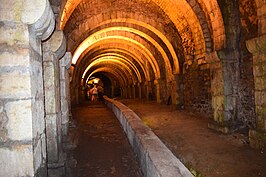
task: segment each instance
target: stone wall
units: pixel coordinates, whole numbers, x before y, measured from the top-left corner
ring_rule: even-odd
[[[208,64],[205,64],[200,66],[195,62],[191,65],[185,66],[183,70],[184,95],[184,105],[186,109],[191,109],[201,113],[204,113],[207,117],[211,117],[212,116],[211,111],[211,93],[210,70]]]
[[[0,176],[47,176],[46,165],[46,144],[44,112],[43,72],[42,63],[41,41],[49,37],[54,27],[54,18],[48,1],[29,1],[24,2],[18,1],[2,1],[0,9],[0,72],[0,113],[1,117],[0,122]]]

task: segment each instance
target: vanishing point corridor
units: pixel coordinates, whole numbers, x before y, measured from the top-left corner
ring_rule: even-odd
[[[133,177],[265,177],[266,122],[266,0],[0,0],[0,177],[99,177],[104,176]]]

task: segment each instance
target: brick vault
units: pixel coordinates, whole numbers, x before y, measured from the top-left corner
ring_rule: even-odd
[[[0,176],[49,176],[49,168],[64,166],[62,144],[62,139],[68,132],[68,126],[71,115],[71,106],[81,103],[84,99],[84,92],[93,78],[99,78],[108,97],[138,98],[154,100],[162,104],[170,104],[177,109],[188,109],[205,114],[209,119],[208,127],[224,133],[240,131],[248,132],[252,148],[265,148],[266,138],[266,2],[262,0],[125,0],[31,0],[25,1],[1,0],[0,15]]]

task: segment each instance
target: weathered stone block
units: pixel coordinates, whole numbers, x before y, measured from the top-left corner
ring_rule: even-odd
[[[59,77],[59,72],[55,69],[55,65],[51,62],[44,62],[44,79],[45,97],[45,109],[46,113],[55,113],[59,111],[59,108],[60,104],[58,104],[58,102],[57,97],[59,99]]]
[[[255,94],[255,102],[257,106],[261,106],[266,104],[266,91],[256,91]]]
[[[17,49],[15,55],[13,52],[15,51],[7,51],[8,49],[4,50],[6,51],[1,51],[0,58],[0,65],[1,67],[5,67],[10,66],[8,67],[20,66],[25,67],[29,66],[28,53],[29,55],[29,49],[23,48],[22,48],[18,50]],[[1,30],[0,32],[1,34]]]
[[[33,161],[32,146],[30,145],[18,145],[18,146],[11,148],[13,149],[1,148],[0,151],[0,176],[3,177],[12,177],[25,176],[32,177],[34,176]]]
[[[6,104],[5,108],[8,119],[7,128],[6,126],[8,133],[8,137],[13,140],[32,140],[33,137],[32,132],[32,119],[31,108],[32,110],[31,100],[22,100],[20,101],[10,102]]]
[[[41,167],[44,162],[46,162],[46,157],[44,157],[42,153],[43,151],[42,147],[43,148],[42,142],[43,143],[44,143],[46,142],[41,140],[43,139],[39,139],[42,137],[38,137],[40,138],[34,141],[38,141],[36,142],[36,146],[34,148],[34,155],[33,153],[34,159],[34,169],[35,167],[34,171],[35,171],[39,170],[37,169]]]
[[[255,91],[261,91],[266,90],[266,77],[257,77],[254,79],[255,83]]]
[[[56,114],[47,114],[45,120],[46,118],[46,129],[47,147],[48,159],[48,163],[54,163],[58,162],[59,157],[58,140],[58,134],[57,123],[58,115]]]
[[[1,26],[0,27],[0,37],[1,43],[6,43],[7,45],[7,47],[17,47],[16,44],[20,44],[20,47],[22,47],[24,43],[27,47],[27,45],[29,42],[28,26],[27,25],[12,23],[9,23],[5,24],[5,27]],[[14,50],[13,50],[12,52],[18,52]],[[1,15],[0,17],[1,19]],[[9,35],[6,35],[7,34]]]
[[[31,97],[31,86],[29,73],[22,73],[18,71],[14,71],[15,69],[14,67],[14,70],[10,69],[11,70],[10,74],[9,72],[5,73],[1,73],[0,78],[0,90],[1,90],[0,94],[0,98],[16,98],[14,99],[22,98],[26,98]],[[0,68],[0,70],[3,70],[3,68]]]
[[[254,65],[253,68],[253,72],[254,76],[258,77],[265,76],[266,78],[266,63],[262,63],[258,65]]]
[[[262,129],[264,129],[266,117],[266,107],[264,106],[256,106],[257,122],[257,128]]]
[[[32,113],[33,117],[32,115],[33,131],[33,137],[38,136],[44,133],[45,129],[45,124],[44,113],[44,109],[43,100],[33,100],[32,103]]]

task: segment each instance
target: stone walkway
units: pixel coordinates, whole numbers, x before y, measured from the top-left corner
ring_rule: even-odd
[[[67,165],[68,167],[67,172],[68,176],[75,177],[142,177],[140,170],[137,163],[136,158],[119,123],[115,116],[102,103],[96,102],[89,102],[81,106],[72,109],[73,119],[76,121],[75,126],[70,129],[70,133],[68,141],[71,142],[72,146],[66,145],[67,157],[68,158]]]
[[[263,149],[259,150],[250,148],[248,144],[248,138],[242,134],[237,134],[225,135],[212,130],[207,127],[208,120],[202,116],[188,111],[171,109],[171,107],[166,105],[160,105],[154,102],[150,102],[141,100],[119,100],[139,115],[140,117],[168,147],[195,175],[206,177],[266,177],[266,153]]]

